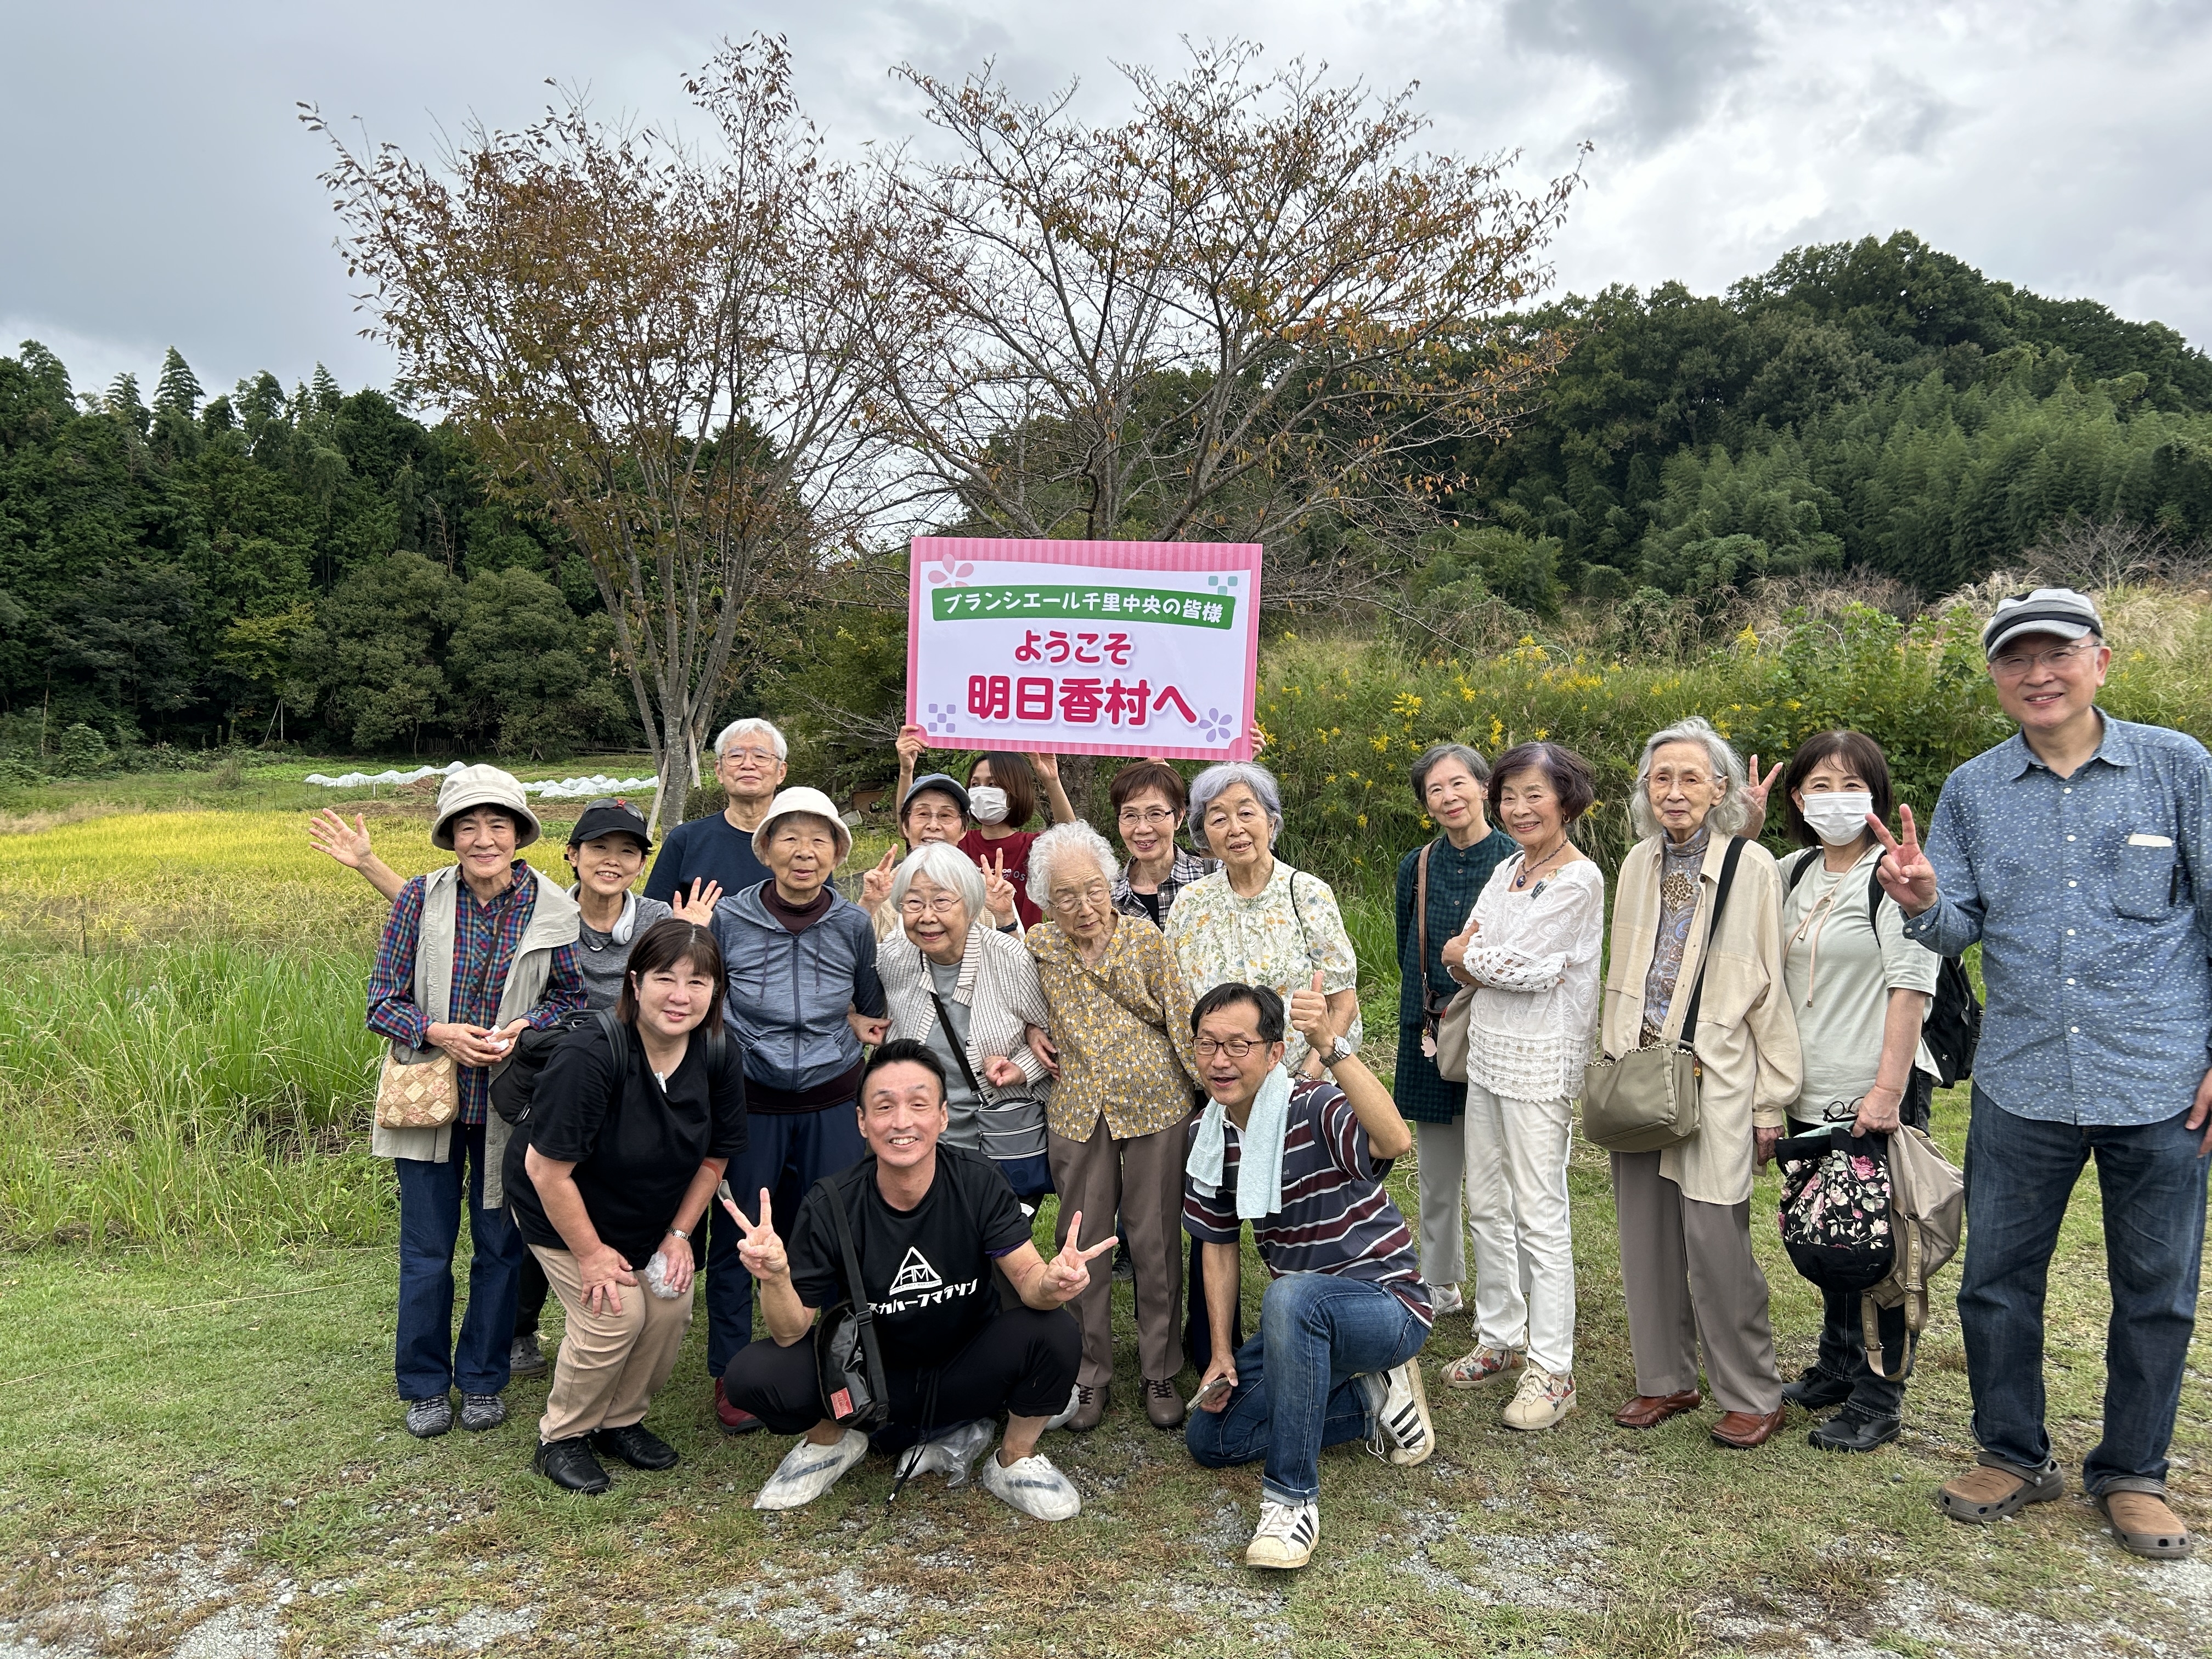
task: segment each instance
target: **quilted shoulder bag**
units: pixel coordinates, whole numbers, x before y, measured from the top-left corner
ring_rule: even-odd
[[[1704,980],[1716,933],[1746,842],[1741,837],[1732,838],[1723,864],[1698,973],[1686,1002],[1681,1005],[1675,1037],[1614,1058],[1601,1058],[1586,1067],[1583,1094],[1583,1124],[1585,1139],[1608,1152],[1637,1152],[1660,1150],[1687,1139],[1698,1132],[1702,1067],[1693,1047]]]
[[[379,1128],[399,1130],[441,1127],[454,1121],[459,1112],[457,1064],[451,1054],[438,1048],[412,1048],[395,1042],[390,1045],[381,1064],[374,1103],[374,1121]]]

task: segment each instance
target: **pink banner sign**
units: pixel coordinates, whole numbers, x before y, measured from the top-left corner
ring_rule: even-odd
[[[1209,761],[1250,758],[1255,703],[1261,551],[1259,544],[921,538],[911,543],[907,718],[938,748],[1157,757]]]

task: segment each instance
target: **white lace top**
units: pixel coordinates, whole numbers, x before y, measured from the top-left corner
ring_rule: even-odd
[[[1497,866],[1471,912],[1480,928],[1466,957],[1466,977],[1478,987],[1470,1008],[1469,1079],[1499,1097],[1528,1101],[1577,1097],[1597,1029],[1604,914],[1604,878],[1595,861],[1578,860],[1516,891],[1512,884],[1526,858],[1518,853]]]

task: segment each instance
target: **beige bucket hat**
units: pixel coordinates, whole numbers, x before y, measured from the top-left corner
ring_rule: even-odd
[[[434,846],[444,850],[453,851],[452,820],[471,808],[494,805],[514,814],[518,823],[517,849],[527,846],[542,836],[542,827],[520,781],[509,773],[492,766],[478,764],[464,768],[448,775],[440,787],[436,806],[436,822],[431,837]]]
[[[765,863],[769,837],[780,817],[797,813],[816,816],[830,823],[836,836],[836,860],[841,866],[850,854],[852,844],[851,834],[831,799],[821,790],[807,787],[793,787],[779,791],[752,837],[755,854]]]

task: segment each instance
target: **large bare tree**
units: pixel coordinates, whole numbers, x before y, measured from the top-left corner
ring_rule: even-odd
[[[861,289],[899,292],[863,331],[878,365],[873,414],[916,458],[908,488],[927,514],[1014,535],[1247,539],[1270,544],[1271,556],[1317,520],[1403,544],[1433,520],[1462,441],[1500,434],[1564,350],[1560,339],[1501,319],[1550,278],[1542,257],[1579,180],[1573,173],[1524,197],[1504,183],[1511,156],[1464,161],[1416,152],[1425,124],[1404,94],[1380,98],[1298,64],[1262,77],[1252,45],[1202,48],[1179,77],[1125,68],[1137,110],[1120,125],[1090,125],[1071,114],[1072,87],[1042,104],[1014,99],[988,70],[957,85],[902,69],[948,143],[927,161],[906,152],[879,162],[868,253],[880,274]],[[1318,571],[1275,558],[1269,592],[1278,600],[1315,590]]]
[[[784,43],[761,36],[723,49],[685,88],[708,118],[714,141],[702,149],[649,127],[600,123],[573,92],[520,134],[470,127],[460,143],[423,161],[391,147],[350,149],[308,107],[302,118],[331,137],[337,158],[325,178],[346,228],[341,245],[374,322],[363,331],[395,349],[405,383],[464,423],[506,497],[542,514],[585,559],[614,623],[617,651],[657,765],[656,820],[680,818],[736,644],[750,615],[858,535],[874,432],[865,418],[866,358],[851,349],[854,331],[878,327],[871,295],[828,291],[853,264],[834,252],[855,203],[793,100]]]

